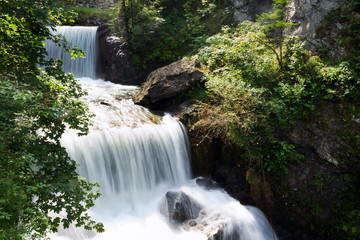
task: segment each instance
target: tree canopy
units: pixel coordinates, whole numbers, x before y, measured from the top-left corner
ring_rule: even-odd
[[[94,222],[85,211],[93,205],[93,201],[99,196],[98,192],[92,190],[95,185],[87,182],[76,173],[76,162],[69,157],[65,150],[60,144],[60,139],[66,128],[77,129],[81,135],[88,132],[89,116],[86,106],[78,99],[84,94],[72,74],[65,74],[62,69],[62,64],[60,60],[46,59],[46,51],[44,47],[44,39],[50,39],[70,49],[68,45],[58,37],[51,33],[51,29],[67,20],[70,14],[59,5],[59,1],[51,0],[1,0],[0,5],[0,107],[0,239],[43,238],[49,231],[56,231],[61,223],[65,228],[74,222],[76,226],[83,226],[87,229],[103,230],[102,224]],[[62,211],[62,218],[58,215]]]
[[[136,63],[141,64],[145,66],[152,63],[159,63],[164,64],[178,59],[198,48],[209,35],[220,32],[221,26],[232,23],[232,12],[230,7],[228,7],[225,1],[213,0],[202,1],[186,0],[168,1],[170,0],[143,0],[139,1],[127,0],[120,0],[118,3],[118,15],[114,22],[114,30],[126,41],[129,46]]]

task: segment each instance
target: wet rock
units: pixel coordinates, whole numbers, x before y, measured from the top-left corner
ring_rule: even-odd
[[[228,234],[228,229],[226,229],[227,225],[227,221],[225,217],[220,214],[209,214],[202,210],[200,213],[198,218],[193,220],[189,220],[184,222],[183,225],[184,230],[189,231],[199,231],[203,233],[207,238],[209,240],[232,240],[232,238],[227,238],[233,234]],[[226,236],[224,239],[223,237],[225,232],[226,232]],[[235,238],[237,240],[241,238]]]
[[[110,106],[112,105],[106,102],[102,101],[99,103],[102,105]]]
[[[193,227],[197,225],[197,222],[194,220],[190,220],[189,222],[189,226]]]
[[[201,209],[200,205],[190,198],[189,196],[182,192],[178,192],[170,191],[166,193],[166,197],[168,210],[168,216],[172,222],[178,223],[182,223],[186,221],[186,220],[195,219],[197,218]]]
[[[164,106],[167,103],[171,103],[176,98],[190,90],[195,84],[201,81],[204,75],[198,68],[198,64],[195,60],[186,58],[170,64],[154,71],[149,75],[146,81],[142,86],[139,92],[134,96],[134,102],[142,105],[150,107],[155,108],[160,105]]]
[[[203,187],[207,189],[219,189],[220,187],[220,186],[217,182],[210,179],[202,178],[197,178],[196,180],[196,184],[199,186]]]

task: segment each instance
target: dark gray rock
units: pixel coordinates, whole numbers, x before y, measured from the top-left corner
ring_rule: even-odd
[[[257,15],[261,14],[263,12],[270,12],[272,8],[272,0],[233,0],[234,9],[234,20],[237,22],[241,22],[246,20],[250,20],[251,21],[255,20]]]
[[[127,85],[138,85],[142,83],[144,79],[143,73],[137,69],[133,63],[130,55],[126,45],[122,39],[117,37],[106,34],[99,38],[100,55],[99,57],[98,72],[103,74],[105,79],[112,82]]]
[[[182,192],[176,192],[170,191],[166,193],[166,197],[168,209],[168,216],[172,222],[178,223],[182,223],[186,221],[186,220],[195,219],[197,218],[201,209],[200,205],[190,198],[189,196]]]
[[[210,179],[200,177],[196,179],[196,183],[197,185],[207,189],[217,189],[221,188],[219,184],[217,182]]]
[[[198,65],[196,61],[192,59],[183,59],[158,69],[152,72],[148,77],[146,81],[142,86],[139,92],[134,96],[134,102],[146,106],[154,106],[157,104],[163,103],[164,101],[171,102],[175,98],[182,94],[186,93],[188,91],[197,83],[201,81],[204,75],[197,67]]]
[[[301,146],[313,149],[319,158],[323,161],[331,164],[347,172],[356,172],[360,171],[359,156],[351,156],[347,155],[348,149],[351,145],[357,144],[347,140],[348,135],[360,131],[360,121],[352,115],[350,109],[346,109],[346,105],[342,104],[336,105],[338,104],[329,103],[319,106],[316,112],[307,120],[297,123],[287,134],[287,138],[296,146]]]

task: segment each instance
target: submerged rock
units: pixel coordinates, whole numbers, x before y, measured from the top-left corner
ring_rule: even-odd
[[[186,220],[195,219],[197,218],[201,209],[200,205],[190,198],[189,196],[182,192],[176,192],[170,191],[166,193],[166,197],[168,209],[168,216],[172,222],[178,223],[182,223],[186,221]]]
[[[220,185],[217,182],[210,179],[200,177],[196,179],[196,183],[197,185],[205,188],[206,189],[220,189]]]
[[[168,103],[173,102],[174,99],[182,94],[184,94],[191,89],[194,85],[202,80],[204,73],[197,68],[198,64],[196,60],[190,59],[183,59],[176,62],[170,64],[154,71],[149,75],[146,81],[142,86],[139,92],[134,96],[134,102],[149,107],[156,108],[156,105],[165,105]]]

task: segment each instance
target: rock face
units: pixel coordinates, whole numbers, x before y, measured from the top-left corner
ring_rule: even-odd
[[[171,102],[180,95],[185,93],[191,89],[195,84],[201,82],[204,73],[197,69],[197,64],[195,60],[191,59],[183,59],[163,67],[154,71],[150,74],[138,93],[134,98],[135,103],[136,103],[150,107],[155,108],[160,105],[166,105]]]
[[[293,34],[298,35],[305,36],[308,38],[314,38],[315,36],[316,30],[319,26],[322,20],[324,20],[325,16],[335,9],[343,4],[343,0],[292,0],[288,7],[288,21],[298,24],[297,25],[293,33]]]
[[[263,12],[267,12],[271,11],[272,7],[272,0],[233,0],[234,12],[234,20],[237,22],[241,22],[247,20],[248,20],[252,21],[256,19],[256,15],[258,15],[262,13]]]
[[[329,13],[343,4],[343,0],[290,0],[290,4],[288,4],[287,9],[287,21],[292,22],[298,24],[294,30],[292,34],[315,38],[316,30],[320,24]],[[272,0],[233,0],[234,12],[234,20],[237,22],[241,22],[247,20],[255,20],[257,15],[261,14],[263,12],[267,12],[271,11],[272,7]]]
[[[356,117],[349,114],[343,105],[329,104],[325,104],[319,107],[312,117],[311,121],[306,121],[298,123],[287,136],[294,145],[301,146],[305,146],[312,149],[317,155],[321,159],[326,163],[331,164],[340,169],[347,169],[346,172],[353,172],[360,171],[360,163],[358,158],[354,156],[349,158],[345,152],[347,148],[353,144],[346,139],[349,135],[349,133],[355,133],[360,131],[360,119],[356,119]]]
[[[142,83],[144,78],[142,72],[138,71],[132,62],[131,57],[128,52],[127,47],[120,38],[114,36],[106,35],[100,38],[100,61],[101,65],[99,73],[100,71],[105,75],[105,79],[112,82],[127,85],[138,85]]]
[[[342,225],[347,227],[359,224],[359,219],[352,219],[348,214],[353,211],[358,211],[360,201],[357,188],[360,169],[359,154],[359,143],[356,139],[360,130],[360,121],[352,115],[354,113],[350,103],[322,103],[318,108],[309,118],[297,124],[285,134],[289,142],[295,145],[298,152],[304,156],[303,160],[289,164],[287,173],[281,176],[281,180],[272,179],[273,191],[277,220],[282,226],[294,227],[316,235],[311,239],[352,239],[339,229],[331,229]],[[329,222],[335,223],[334,227],[328,226]],[[354,240],[360,236],[358,231]]]
[[[287,21],[297,24],[297,26],[288,33],[299,36],[306,40],[306,47],[313,51],[319,46],[326,46],[331,45],[331,41],[338,38],[337,34],[341,29],[341,23],[338,22],[332,26],[332,31],[327,31],[326,36],[320,36],[318,30],[318,29],[322,27],[324,21],[328,15],[330,13],[341,6],[344,1],[342,0],[290,0],[290,2],[287,6]],[[233,0],[234,12],[234,21],[239,23],[246,20],[255,20],[257,15],[261,14],[263,12],[270,12],[272,8],[272,0]],[[336,49],[336,53],[333,54],[337,56],[339,51],[344,51],[341,49]],[[330,33],[333,36],[329,36]]]

